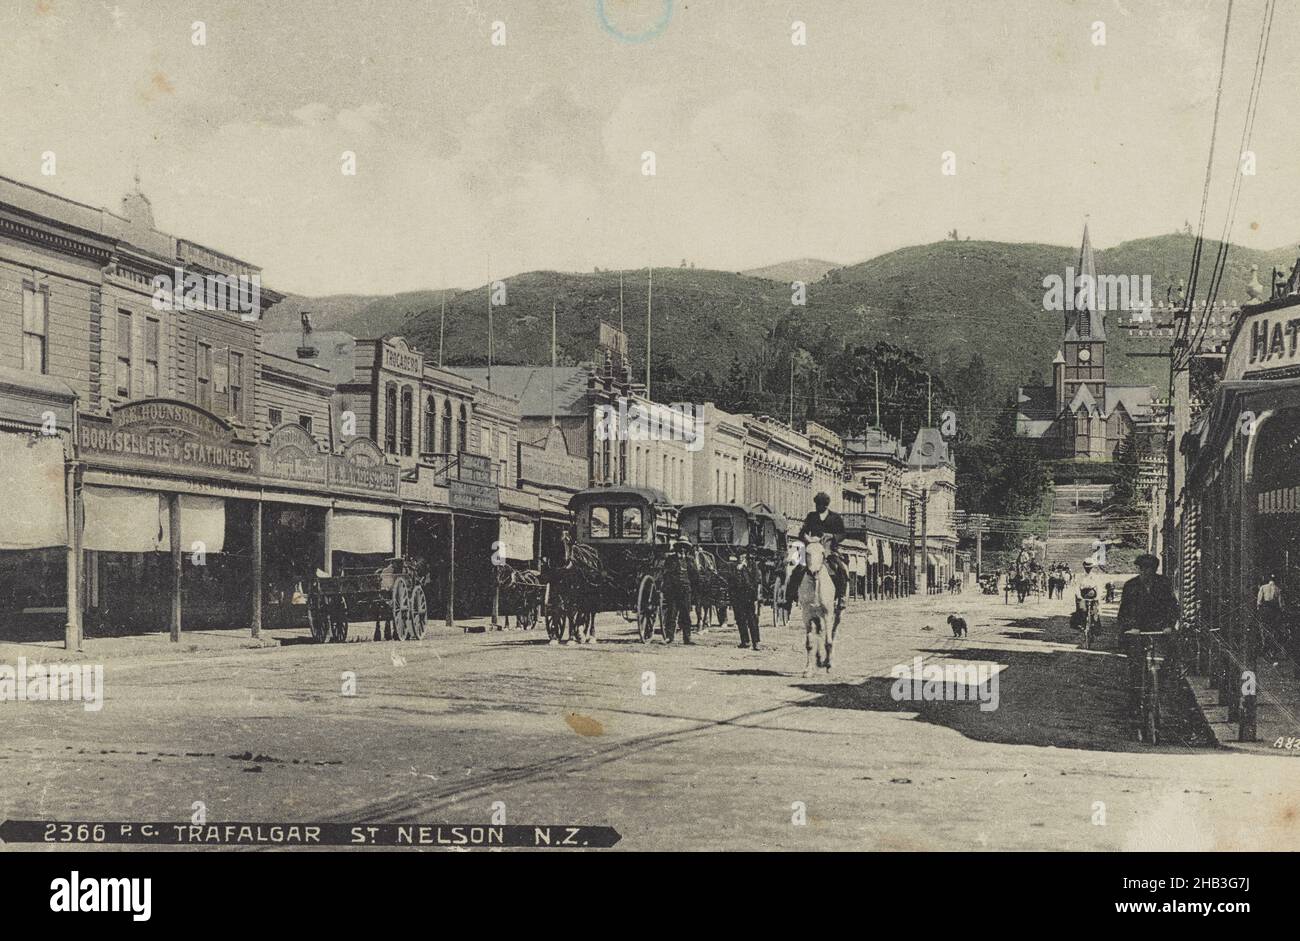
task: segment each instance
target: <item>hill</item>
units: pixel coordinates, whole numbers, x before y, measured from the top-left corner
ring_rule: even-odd
[[[997,380],[999,398],[1033,377],[1047,378],[1063,327],[1063,314],[1044,310],[1042,280],[1050,274],[1064,275],[1077,258],[1077,247],[979,241],[946,241],[901,249],[858,264],[831,269],[824,278],[808,285],[806,307],[792,307],[789,283],[745,273],[683,268],[657,269],[654,274],[654,364],[656,373],[706,374],[723,383],[729,374],[751,375],[762,363],[773,333],[790,336],[817,355],[846,344],[886,341],[918,351],[934,371],[948,373],[979,353]],[[551,304],[556,304],[561,362],[575,362],[590,358],[600,320],[619,323],[619,272],[569,273],[536,270],[506,279],[506,304],[493,309],[497,362],[549,363]],[[439,304],[446,294],[446,362],[482,362],[486,356],[487,289],[464,291],[420,291],[385,297],[290,298],[268,313],[270,324],[293,329],[304,304],[314,310],[317,326],[344,329],[363,337],[398,331],[431,356],[438,350]],[[1152,300],[1162,303],[1168,288],[1187,276],[1194,239],[1178,234],[1129,241],[1097,253],[1098,274],[1150,275]],[[1111,371],[1115,382],[1162,383],[1165,367],[1160,359],[1128,357],[1125,353],[1158,347],[1114,328],[1122,313],[1108,315]],[[1258,264],[1265,283],[1272,265],[1292,265],[1295,250],[1255,251],[1233,246],[1219,297],[1244,300],[1250,265]],[[624,317],[633,362],[644,362],[646,271],[624,271]],[[1206,272],[1218,245],[1210,242],[1204,248]]]
[[[821,280],[832,270],[841,267],[836,263],[818,259],[803,258],[774,264],[741,272],[744,275],[787,283],[798,280],[808,284]]]

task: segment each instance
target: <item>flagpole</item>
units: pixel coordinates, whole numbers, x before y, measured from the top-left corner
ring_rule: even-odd
[[[487,384],[489,391],[492,387],[493,347],[493,325],[492,302],[492,286],[489,272],[489,277],[487,285],[487,299],[488,331],[487,354],[488,361],[487,374]]]
[[[794,389],[794,371],[795,365],[794,354],[792,351],[790,362],[790,382],[789,405],[789,425],[793,430]]]
[[[441,370],[443,364],[444,341],[445,329],[445,305],[446,298],[444,289],[441,300],[441,307],[438,356],[438,366]]]
[[[551,362],[551,426],[556,427],[556,407],[555,403],[556,379],[555,373],[556,369],[556,306],[553,301],[552,313]]]
[[[645,394],[648,401],[651,397],[651,334],[652,322],[651,318],[652,306],[653,276],[653,268],[649,268],[646,321],[646,379],[645,384],[646,390]]]
[[[625,330],[624,323],[623,283],[623,272],[620,270],[619,285],[619,301],[620,323],[620,331],[622,334]]]

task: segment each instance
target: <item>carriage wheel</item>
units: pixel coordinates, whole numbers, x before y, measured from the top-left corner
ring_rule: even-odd
[[[785,608],[785,593],[786,583],[784,577],[778,572],[773,578],[772,589],[773,623],[774,627],[784,627],[790,622],[789,614]]]
[[[417,584],[411,592],[410,607],[408,618],[408,625],[411,640],[420,640],[424,635],[427,622],[427,600],[422,586]]]
[[[522,630],[529,630],[534,627],[538,619],[539,604],[531,593],[525,593],[522,605],[517,615],[517,627]]]
[[[346,600],[341,594],[332,598],[329,607],[329,638],[330,642],[342,643],[346,642],[348,633],[348,608]]]
[[[638,633],[642,643],[648,643],[654,632],[656,621],[661,613],[662,600],[660,590],[653,576],[645,575],[641,580],[637,595],[637,617]],[[669,629],[665,623],[665,637]]]
[[[319,643],[324,643],[330,637],[330,618],[326,599],[315,585],[309,590],[307,612],[312,639]]]
[[[394,581],[390,596],[391,626],[390,639],[409,640],[409,615],[411,599],[410,588],[404,576],[398,576]]]

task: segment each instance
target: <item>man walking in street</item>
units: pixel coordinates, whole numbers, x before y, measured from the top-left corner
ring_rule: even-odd
[[[752,647],[755,651],[759,650],[758,595],[757,571],[746,556],[741,556],[738,560],[732,559],[732,565],[727,574],[728,592],[734,612],[740,637],[739,648]]]
[[[681,631],[683,645],[692,645],[690,615],[692,600],[697,591],[699,576],[690,543],[680,538],[674,544],[664,563],[663,578],[664,626],[675,625]]]

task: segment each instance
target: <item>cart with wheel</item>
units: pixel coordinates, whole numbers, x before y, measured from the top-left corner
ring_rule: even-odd
[[[344,569],[334,575],[317,574],[309,583],[307,594],[308,618],[312,636],[318,642],[346,642],[350,621],[375,620],[374,639],[419,640],[425,632],[427,617],[426,578],[421,566],[411,560],[399,557],[388,560],[380,569]]]
[[[595,618],[598,613],[616,611],[637,625],[638,637],[646,644],[657,631],[670,641],[673,627],[663,625],[662,562],[678,532],[677,510],[662,492],[652,488],[605,486],[580,491],[571,498],[569,506],[573,520],[573,533],[563,565],[544,574],[547,587],[544,609],[551,641],[570,640],[578,642],[595,640]]]

